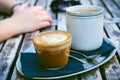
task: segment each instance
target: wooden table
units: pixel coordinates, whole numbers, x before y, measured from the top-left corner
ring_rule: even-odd
[[[34,34],[44,31],[53,30],[62,30],[66,31],[66,25],[65,12],[57,13],[53,13],[51,10],[50,5],[52,1],[53,0],[18,0],[21,2],[26,2],[30,4],[32,6],[37,5],[44,6],[45,8],[49,13],[52,17],[53,19],[53,23],[50,28],[42,29],[38,31],[33,32],[19,35],[11,38],[1,43],[0,44],[0,80],[26,80],[26,79],[19,75],[16,70],[16,62],[19,56],[19,53],[22,52],[23,52],[32,46],[33,46],[31,40]],[[103,65],[95,69],[82,74],[66,78],[62,79],[65,80],[120,80],[120,43],[120,0],[79,0],[80,2],[80,4],[92,4],[102,6],[105,10],[105,16],[104,31],[105,35],[104,36],[109,38],[114,41],[115,46],[116,44],[117,50],[117,51],[114,57],[106,63]],[[4,19],[6,17],[4,16],[0,16],[0,19]],[[109,21],[106,20],[109,19]]]

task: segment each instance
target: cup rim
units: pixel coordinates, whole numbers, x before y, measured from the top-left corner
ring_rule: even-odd
[[[57,30],[51,30],[53,31],[48,31],[37,34],[33,36],[32,41],[35,47],[40,47],[38,48],[44,50],[49,51],[56,50],[65,48],[67,46],[71,45],[71,41],[72,37],[71,34],[65,31]],[[49,34],[57,34],[55,33],[60,34],[65,34],[67,37],[68,38],[64,41],[57,43],[53,44],[49,44],[39,43],[34,40],[39,36]]]
[[[91,16],[95,17],[93,16],[98,16],[103,14],[104,10],[102,7],[95,5],[76,5],[74,6],[73,6],[66,8],[66,12],[68,15],[80,17],[93,17]],[[80,9],[93,9],[100,10],[94,13],[79,13],[81,14],[72,12],[70,11],[77,10]]]

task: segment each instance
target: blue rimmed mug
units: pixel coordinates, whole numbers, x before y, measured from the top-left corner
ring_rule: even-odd
[[[103,40],[103,33],[104,35],[103,28],[103,19],[104,9],[102,7],[94,5],[75,5],[77,6],[72,6],[67,8],[66,11],[67,26],[67,30],[70,34],[71,32],[72,38],[72,42],[71,46],[73,49],[87,51],[95,50],[99,48],[102,44]]]

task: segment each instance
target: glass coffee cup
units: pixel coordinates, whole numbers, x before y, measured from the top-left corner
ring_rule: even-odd
[[[54,70],[62,68],[68,63],[70,50],[71,42],[71,36],[68,32],[55,30],[56,31],[52,31],[42,32],[41,33],[34,36],[33,39],[33,43],[37,52],[38,57],[40,62],[40,65],[44,68],[51,70]]]

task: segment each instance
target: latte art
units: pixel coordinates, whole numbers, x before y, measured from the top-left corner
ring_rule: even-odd
[[[47,34],[45,35],[44,35],[40,37],[37,38],[39,39],[35,40],[39,43],[53,44],[55,44],[66,40],[67,38],[68,37],[62,34]]]

